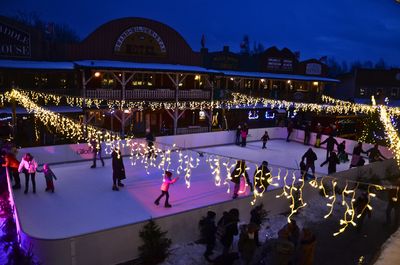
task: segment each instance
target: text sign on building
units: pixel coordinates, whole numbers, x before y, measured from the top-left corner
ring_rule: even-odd
[[[321,65],[316,63],[310,63],[306,64],[306,74],[313,75],[321,75],[322,72]]]
[[[31,57],[30,34],[27,33],[21,30],[0,22],[0,57]]]
[[[293,69],[293,61],[289,59],[270,58],[268,58],[267,62],[267,66],[268,70],[283,71],[292,71]]]
[[[114,48],[114,52],[119,53],[136,55],[147,56],[162,55],[166,53],[166,46],[161,38],[156,32],[149,28],[142,26],[135,26],[127,29],[119,36],[115,44]]]

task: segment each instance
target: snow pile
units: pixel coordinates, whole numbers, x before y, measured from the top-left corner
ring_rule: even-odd
[[[398,264],[400,264],[400,251],[399,253],[400,247],[400,227],[386,242],[383,246],[382,249],[381,254],[378,259],[374,265]]]

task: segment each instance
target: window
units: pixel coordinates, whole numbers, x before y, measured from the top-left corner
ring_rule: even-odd
[[[131,81],[132,86],[137,87],[143,87],[143,86],[147,87],[151,87],[154,85],[155,77],[151,74],[136,73],[134,77],[132,83]]]
[[[359,95],[362,96],[368,96],[368,89],[365,87],[360,87],[359,90]]]
[[[106,89],[110,89],[114,87],[114,79],[112,75],[108,73],[105,73],[103,76],[101,83],[101,87]]]
[[[391,97],[397,98],[399,94],[399,88],[395,87],[394,86],[391,90]]]
[[[67,88],[67,80],[65,78],[61,78],[63,79],[60,79],[60,87],[64,89]]]

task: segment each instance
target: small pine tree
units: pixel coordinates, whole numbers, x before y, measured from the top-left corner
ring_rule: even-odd
[[[154,265],[159,263],[163,261],[168,257],[169,253],[169,248],[171,244],[171,240],[168,238],[166,238],[167,231],[161,231],[161,229],[151,218],[149,221],[143,228],[139,233],[140,238],[142,239],[144,244],[138,248],[141,261],[147,265]]]

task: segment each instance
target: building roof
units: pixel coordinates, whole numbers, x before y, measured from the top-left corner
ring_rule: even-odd
[[[80,107],[72,106],[45,106],[44,108],[53,112],[60,113],[82,113],[82,109]],[[25,115],[30,113],[24,108],[20,107],[16,107],[16,114],[19,115]],[[0,114],[7,114],[12,115],[12,109],[11,107],[7,107],[5,108],[0,108]]]
[[[235,76],[252,78],[273,79],[294,80],[307,81],[311,81],[332,82],[337,83],[341,81],[335,79],[317,76],[300,75],[292,74],[269,73],[267,72],[248,72],[232,71],[228,71],[222,70],[220,71],[223,75],[228,76]]]
[[[175,72],[208,73],[218,73],[218,71],[204,68],[199,66],[195,66],[172,64],[148,63],[127,62],[121,61],[94,60],[85,60],[81,61],[76,61],[75,64],[79,69],[79,67],[86,68],[104,69],[139,70],[153,70],[165,72]]]
[[[74,69],[74,64],[71,62],[61,62],[39,61],[17,60],[0,60],[0,68],[7,68],[28,69],[33,69],[54,70],[70,70]]]

